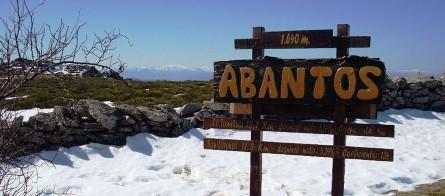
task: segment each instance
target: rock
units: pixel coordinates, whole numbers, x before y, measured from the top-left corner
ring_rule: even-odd
[[[121,120],[120,122],[119,120],[119,124],[125,126],[129,126],[133,125],[137,123],[134,119],[127,115],[125,115]]]
[[[440,101],[436,101],[431,104],[431,108],[436,108],[445,106],[445,101],[444,101],[438,100]]]
[[[76,103],[73,105],[73,110],[80,114],[82,117],[91,118],[92,118],[89,113],[88,110],[87,100],[83,99],[81,100],[80,100]]]
[[[411,90],[419,90],[423,88],[421,87],[423,86],[419,85],[419,83],[411,83],[413,84],[409,84],[408,88]]]
[[[181,129],[186,132],[191,129],[194,128],[195,128],[198,123],[197,119],[195,118],[197,117],[188,117],[187,119],[186,117],[181,125]]]
[[[183,117],[191,115],[196,112],[197,112],[202,108],[203,104],[199,103],[189,103],[184,105],[180,108],[179,108],[178,112],[181,117]]]
[[[204,108],[210,109],[214,111],[228,111],[229,109],[229,104],[227,103],[221,103],[209,101],[205,101],[203,105]]]
[[[87,129],[80,128],[76,128],[70,127],[61,126],[60,125],[59,130],[62,132],[66,134],[75,135],[85,135],[87,133]]]
[[[424,84],[427,88],[433,89],[438,87],[442,85],[442,82],[438,80],[427,80],[429,81],[425,81]]]
[[[388,94],[389,96],[394,98],[395,97],[397,96],[397,91],[395,90],[392,91],[388,93],[390,94]]]
[[[125,104],[119,104],[121,105],[116,105],[115,108],[116,108],[122,112],[124,114],[129,116],[137,121],[143,121],[144,117],[142,113],[134,106],[129,105]]]
[[[395,99],[398,104],[402,106],[405,105],[405,100],[401,97],[396,97],[396,99]]]
[[[129,127],[121,127],[117,128],[118,132],[125,133],[129,133],[133,132],[133,129]]]
[[[182,122],[182,120],[180,116],[172,106],[168,104],[157,104],[159,105],[155,105],[154,107],[162,111],[167,114],[168,119],[172,121],[177,125],[181,124]]]
[[[54,106],[53,113],[54,114],[59,126],[75,127],[79,127],[80,126],[81,118],[80,114],[74,110],[66,107],[58,106]]]
[[[417,97],[413,99],[412,102],[416,104],[421,104],[428,103],[429,99],[428,97]]]
[[[85,100],[85,102],[87,106],[89,115],[90,115],[100,123],[104,127],[110,130],[114,129],[117,125],[117,121],[121,119],[122,115],[119,110],[113,107],[111,107],[99,101],[93,100]]]
[[[30,135],[30,136],[24,138],[25,143],[26,142],[29,142],[40,146],[45,144],[47,143],[46,140],[43,139],[39,137],[34,135]]]
[[[95,132],[106,131],[107,129],[103,127],[100,123],[95,122],[91,123],[89,122],[85,122],[83,123],[82,123],[80,127],[87,130],[89,132]]]
[[[403,94],[404,97],[410,97],[412,95],[413,91],[411,90],[404,90],[402,94]]]
[[[429,92],[428,88],[422,88],[422,89],[417,91],[415,94],[417,96],[425,96],[429,94]]]
[[[18,128],[22,126],[23,122],[23,116],[19,116],[15,118],[14,119],[11,123],[11,127],[14,128]]]
[[[38,113],[38,114],[29,118],[28,125],[32,128],[39,131],[47,131],[47,132],[55,130],[57,125],[57,122],[53,114],[51,113]]]
[[[407,87],[408,84],[406,79],[404,77],[400,77],[402,78],[398,78],[396,81],[397,86],[398,84],[399,89],[403,89]]]
[[[160,122],[164,122],[168,121],[168,117],[166,113],[164,113],[161,111],[157,111],[147,107],[143,106],[138,106],[137,109],[143,114],[145,118],[151,121]]]
[[[124,134],[118,133],[114,133],[116,134],[103,134],[91,135],[87,135],[90,141],[103,144],[109,145],[113,145],[122,146],[126,144],[126,137]]]
[[[442,96],[433,93],[429,93],[429,95],[428,96],[430,101],[435,101],[440,99],[441,97]]]
[[[203,109],[205,110],[202,110],[198,112],[197,112],[193,115],[195,116],[197,120],[202,121],[205,119],[203,118],[212,117],[210,116],[215,116],[216,114],[210,110],[209,110]]]
[[[392,81],[391,79],[387,78],[386,77],[384,84],[386,88],[394,90],[397,89],[397,84]]]

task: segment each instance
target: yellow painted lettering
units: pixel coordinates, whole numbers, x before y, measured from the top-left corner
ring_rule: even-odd
[[[243,98],[250,98],[254,97],[256,92],[256,88],[254,84],[255,77],[255,73],[253,68],[247,67],[242,67],[241,69],[240,67],[241,82],[240,86],[241,96]]]
[[[219,90],[219,96],[222,97],[226,97],[227,95],[227,91],[229,90],[233,97],[238,98],[239,96],[237,84],[236,74],[235,71],[231,65],[230,64],[225,67],[220,83]]]
[[[337,71],[334,78],[334,89],[336,93],[339,98],[347,100],[347,99],[351,99],[355,92],[356,86],[356,78],[354,70],[352,67],[340,67]],[[344,76],[346,76],[348,80],[348,88],[345,90],[342,85],[342,80]]]
[[[304,97],[305,83],[305,69],[303,68],[297,68],[297,74],[296,79],[295,79],[291,69],[290,67],[284,67],[282,70],[282,75],[281,86],[280,91],[281,89],[281,98],[285,99],[288,98],[288,89],[290,88],[292,93],[295,98],[302,98]]]
[[[266,92],[270,92],[269,93],[270,98],[278,98],[277,88],[276,87],[274,74],[273,70],[269,67],[267,67],[265,71],[261,85],[259,94],[259,98],[264,98],[266,94]]]
[[[381,76],[382,72],[383,71],[379,68],[374,66],[364,66],[359,70],[359,74],[360,80],[369,88],[367,89],[362,89],[358,90],[357,97],[358,99],[363,100],[371,100],[377,98],[379,94],[379,90],[377,86],[368,76],[369,72],[375,76]]]
[[[325,93],[325,82],[324,77],[328,77],[332,75],[332,69],[328,67],[312,67],[310,71],[311,76],[312,76],[317,78],[315,83],[313,93],[313,97],[316,99],[321,99],[324,97]]]

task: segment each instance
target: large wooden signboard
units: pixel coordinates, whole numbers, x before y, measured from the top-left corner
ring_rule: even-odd
[[[337,28],[337,35],[333,37],[333,30],[274,31],[267,33],[263,27],[254,27],[252,39],[235,39],[235,49],[252,49],[252,60],[242,60],[220,61],[214,63],[214,101],[229,103],[231,113],[244,115],[244,118],[220,118],[214,117],[204,119],[204,129],[214,128],[247,130],[251,131],[251,140],[235,140],[204,138],[204,149],[250,152],[250,196],[261,196],[261,187],[262,153],[325,157],[333,158],[332,173],[332,185],[331,194],[337,196],[344,195],[344,185],[345,159],[356,159],[382,161],[393,161],[393,150],[380,148],[350,147],[346,145],[346,136],[394,137],[394,125],[363,124],[347,123],[346,118],[376,118],[376,105],[380,102],[382,94],[381,90],[385,77],[385,64],[378,59],[365,57],[349,56],[348,48],[361,47],[370,47],[370,36],[349,36],[349,25],[339,24]],[[262,141],[262,131],[316,134],[330,134],[334,136],[333,145],[306,144],[269,142]],[[264,49],[281,49],[285,48],[336,48],[337,52],[336,58],[328,59],[283,59],[272,57],[264,57]],[[331,119],[334,122],[302,121],[302,119],[320,118],[318,117]],[[273,119],[267,119],[270,115]]]
[[[306,60],[269,58],[250,60],[221,61],[214,64],[214,73],[215,101],[226,102],[234,102],[249,103],[253,101],[271,104],[276,103],[309,104],[334,104],[339,101],[351,103],[379,103],[381,96],[381,89],[385,76],[385,69],[384,64],[380,61],[364,57],[355,57],[357,56],[338,59],[312,59]]]

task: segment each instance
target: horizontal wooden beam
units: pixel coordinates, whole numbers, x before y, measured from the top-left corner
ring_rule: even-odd
[[[361,136],[384,137],[394,137],[394,125],[364,124],[345,123],[337,124],[330,122],[318,122],[300,121],[278,120],[261,120],[239,119],[232,118],[210,117],[204,119],[204,129],[216,128],[229,129],[240,129],[256,131],[290,132],[297,133],[329,134],[334,135],[346,135]]]
[[[333,105],[310,105],[288,104],[261,104],[261,109],[262,115],[279,116],[283,118],[304,119],[316,118],[329,119],[333,119],[334,107]],[[377,104],[352,104],[350,105],[346,105],[346,117],[348,118],[377,119]],[[252,115],[252,104],[234,103],[230,103],[229,113],[236,115]]]
[[[328,40],[328,37],[324,37],[324,39],[320,39],[316,43],[308,44],[309,45],[301,44],[280,44],[281,40],[277,37],[277,38],[271,36],[262,40],[258,39],[235,39],[234,42],[235,49],[251,49],[255,48],[266,49],[291,49],[324,48],[335,48],[339,47],[356,48],[369,48],[371,44],[371,36],[350,36],[340,37],[336,36],[332,37],[332,35]]]
[[[304,144],[292,143],[282,143],[274,142],[237,140],[223,139],[204,138],[204,149],[248,152],[277,154],[298,155],[306,156],[329,157],[334,158],[357,159],[365,160],[386,161],[393,161],[393,149],[370,148],[358,147],[337,146],[325,145]]]

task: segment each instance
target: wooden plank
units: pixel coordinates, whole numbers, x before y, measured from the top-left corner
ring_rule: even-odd
[[[354,147],[306,144],[290,143],[266,142],[264,141],[260,142],[256,141],[238,140],[222,139],[204,138],[204,149],[248,152],[267,153],[275,154],[298,155],[306,156],[329,157],[335,158],[358,159],[364,160],[387,161],[393,161],[393,149],[374,148]]]
[[[270,57],[266,57],[262,59],[248,60],[239,60],[215,62],[214,69],[214,99],[218,102],[251,103],[253,99],[262,104],[271,103],[312,104],[334,104],[339,102],[348,103],[379,103],[381,98],[381,86],[383,85],[385,74],[385,67],[383,62],[371,58],[352,56],[354,57],[330,59],[282,59]]]
[[[261,196],[262,190],[261,186],[262,184],[262,154],[258,152],[251,152],[250,155],[250,196]],[[261,111],[259,106],[256,102],[252,104],[252,113],[251,117],[254,121],[261,118]],[[265,29],[264,27],[253,27],[253,33],[252,38],[262,40]],[[257,130],[253,130],[251,133],[251,140],[257,142],[261,142],[263,137],[262,131]],[[256,59],[264,56],[264,49],[260,48],[254,48],[252,51],[252,59]]]
[[[250,49],[255,48],[272,49],[295,48],[331,48],[332,46],[333,30],[329,29],[323,30],[309,30],[287,31],[280,31],[264,32],[261,40],[256,38],[250,39],[235,39],[235,49]]]
[[[336,195],[340,196],[344,195],[344,186],[345,164],[345,158],[334,158],[333,161],[332,172],[331,191],[332,195]],[[344,124],[346,121],[346,109],[344,103],[340,103],[334,106],[334,123],[338,125],[339,124]],[[337,24],[337,36],[342,37],[349,36],[350,30],[350,26],[347,24]],[[348,44],[344,44],[342,45],[338,45],[336,49],[336,57],[341,58],[349,56]],[[333,144],[337,146],[346,146],[346,135],[334,135]]]
[[[263,48],[272,49],[295,48],[326,48],[331,47],[332,43],[333,30],[301,30],[299,31],[283,31],[265,32],[263,35],[263,39],[261,43]]]
[[[339,47],[356,48],[369,48],[371,43],[371,37],[369,36],[334,36],[333,39],[332,44],[333,48]]]
[[[312,105],[290,104],[261,104],[262,115],[267,115],[273,118],[274,116],[276,117],[296,119],[308,119],[312,118],[325,119],[333,119],[333,115],[334,105]],[[346,106],[346,118],[376,119],[377,115],[377,110],[375,104],[351,104]],[[251,115],[252,111],[251,104],[235,103],[230,103],[230,108],[229,113],[237,115],[237,114],[244,115]]]
[[[308,133],[319,134],[344,135],[362,136],[385,137],[394,137],[394,125],[365,124],[345,123],[320,122],[302,121],[271,120],[257,120],[216,117],[204,118],[204,123],[203,125],[204,129],[216,128],[227,129],[231,129],[256,130],[278,132]]]
[[[370,36],[332,36],[332,30],[304,30],[302,31],[288,31],[266,32],[263,34],[264,38],[263,40],[257,39],[235,39],[234,42],[235,49],[251,49],[255,48],[274,49],[286,49],[293,48],[297,49],[312,48],[335,48],[339,47],[356,48],[370,48],[371,38]]]

